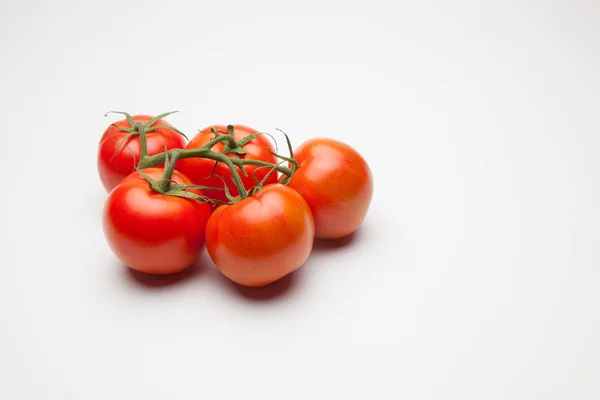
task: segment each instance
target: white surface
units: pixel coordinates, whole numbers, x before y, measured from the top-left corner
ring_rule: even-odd
[[[0,6],[0,87],[2,175],[0,314],[0,399],[310,399],[600,399],[600,289],[600,165],[599,150],[600,64],[600,4],[596,1],[408,1],[326,2],[237,1],[101,2],[3,0]],[[180,109],[169,121],[189,133],[212,123],[243,123],[264,130],[284,129],[297,145],[309,137],[327,135],[357,146],[369,162],[375,175],[375,195],[367,221],[351,243],[339,249],[318,248],[305,267],[288,280],[263,294],[242,293],[222,278],[204,255],[204,267],[169,285],[136,278],[115,260],[104,240],[100,220],[105,195],[96,174],[95,154],[98,138],[111,120],[102,114],[113,109],[147,114]]]

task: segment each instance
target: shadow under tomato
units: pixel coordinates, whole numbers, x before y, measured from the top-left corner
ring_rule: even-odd
[[[321,253],[333,251],[338,250],[345,248],[349,248],[358,241],[361,235],[360,228],[358,230],[347,236],[337,239],[320,239],[316,238],[313,245],[313,253]]]
[[[271,301],[282,298],[291,293],[298,282],[298,271],[296,271],[287,275],[277,281],[265,286],[259,287],[247,287],[236,283],[230,280],[221,274],[221,278],[227,282],[226,284],[242,297],[248,300],[255,301]]]
[[[150,288],[158,288],[171,286],[183,281],[195,278],[205,272],[206,268],[201,258],[196,263],[182,271],[174,274],[164,275],[154,275],[141,272],[132,269],[125,266],[122,267],[126,269],[126,274],[128,278],[143,286]]]

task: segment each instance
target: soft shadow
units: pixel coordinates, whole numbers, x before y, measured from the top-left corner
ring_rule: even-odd
[[[223,279],[227,281],[229,286],[233,288],[236,292],[244,298],[253,301],[271,301],[276,299],[280,299],[291,293],[298,282],[298,271],[296,271],[287,275],[277,281],[262,287],[248,287],[240,285],[230,280],[223,275],[221,275]]]
[[[361,235],[360,229],[347,236],[337,239],[315,239],[313,247],[313,253],[320,253],[338,250],[344,248],[349,248],[355,243],[356,243]]]
[[[141,272],[123,266],[126,270],[126,276],[131,280],[135,281],[136,283],[149,288],[158,288],[171,286],[183,281],[195,278],[205,272],[206,268],[201,259],[194,264],[181,272],[168,275],[154,275]]]

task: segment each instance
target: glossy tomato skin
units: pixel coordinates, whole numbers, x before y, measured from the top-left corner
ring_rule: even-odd
[[[225,185],[220,177],[224,179],[230,192],[234,196],[240,195],[231,178],[231,171],[224,163],[218,163],[215,170],[215,161],[201,158],[189,158],[178,160],[177,169],[187,175],[194,183],[204,186],[221,188]],[[258,136],[243,147],[247,154],[239,157],[274,163],[278,163],[277,158],[270,152],[275,150],[270,141],[264,136]],[[201,147],[215,138],[210,128],[214,128],[221,134],[227,133],[227,127],[222,125],[213,125],[202,130],[187,144],[186,149],[193,149]],[[246,178],[237,168],[245,188],[249,189],[255,186],[254,173],[259,181],[269,172],[269,168],[260,168],[256,166],[245,166],[244,170],[248,173]],[[249,135],[257,133],[257,131],[244,125],[234,125],[234,137],[238,141]],[[204,194],[210,198],[226,202],[227,198],[223,190],[203,190]],[[277,172],[273,171],[268,176],[265,184],[277,183]],[[224,148],[223,142],[212,147],[212,151],[222,152]]]
[[[118,127],[110,125],[103,134],[99,142],[97,160],[97,166],[101,181],[106,191],[109,192],[128,175],[132,173],[139,162],[141,146],[139,135],[131,136],[123,146],[117,151],[119,144],[128,133],[120,131],[117,127],[129,128],[128,120],[124,119],[114,123]],[[183,136],[174,131],[167,129],[158,129],[158,130],[147,133],[147,149],[150,156],[176,148],[185,148],[187,141]],[[146,123],[154,117],[146,115],[134,115],[132,120]],[[167,121],[159,120],[152,126],[172,126]]]
[[[367,163],[355,149],[348,145],[336,140],[324,138],[317,138],[306,141],[293,153],[300,166],[290,181],[289,186],[297,190],[305,199],[309,205],[315,221],[315,237],[320,238],[334,239],[346,236],[356,231],[363,221],[371,203],[373,192],[373,179],[371,171]]]
[[[264,187],[262,192],[232,205],[221,206],[215,210],[206,227],[206,241],[207,249],[214,263],[224,275],[233,281],[244,286],[255,287],[267,285],[292,272],[304,264],[312,249],[314,237],[314,223],[307,203],[295,190],[280,184],[272,184]]]
[[[164,195],[150,189],[148,182],[135,172],[124,179],[109,195],[103,211],[103,225],[105,236],[111,249],[124,264],[135,270],[151,274],[169,274],[178,272],[193,264],[203,251],[205,240],[205,227],[212,211],[208,204],[189,199]],[[142,170],[153,179],[161,179],[162,168],[150,168]],[[191,180],[176,170],[172,177],[175,182],[183,184],[191,184]],[[199,190],[188,190],[200,195]]]

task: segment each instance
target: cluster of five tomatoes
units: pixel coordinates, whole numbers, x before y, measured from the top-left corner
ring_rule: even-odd
[[[255,187],[255,177],[265,180],[262,189],[239,201],[214,207],[210,203],[189,198],[165,195],[153,189],[146,178],[161,179],[164,166],[138,170],[136,164],[141,158],[140,136],[128,135],[122,129],[134,128],[130,122],[147,123],[153,119],[147,115],[136,115],[110,125],[101,137],[98,149],[98,171],[103,185],[109,194],[103,210],[103,228],[108,244],[117,257],[129,268],[149,274],[174,274],[196,263],[205,246],[216,267],[228,278],[241,285],[255,287],[267,285],[284,277],[304,264],[312,250],[314,239],[337,239],[352,234],[362,224],[371,203],[373,192],[373,177],[367,162],[354,148],[337,140],[318,138],[307,140],[293,152],[299,166],[287,183],[283,185],[277,173],[245,164],[245,173],[239,174],[246,189]],[[171,180],[179,185],[200,185],[217,188],[226,185],[233,196],[239,195],[235,185],[231,184],[231,170],[223,163],[200,157],[178,159]],[[164,120],[158,120],[151,126],[159,129],[150,130],[145,136],[148,157],[172,149],[193,149],[201,147],[216,137],[213,132],[227,128],[215,125],[202,130],[189,142]],[[277,164],[273,144],[263,135],[259,135],[243,145],[245,158]],[[192,193],[222,202],[228,201],[223,190],[185,189]],[[242,125],[234,125],[233,134],[238,141],[258,131]],[[223,153],[223,143],[217,143],[211,150]]]

